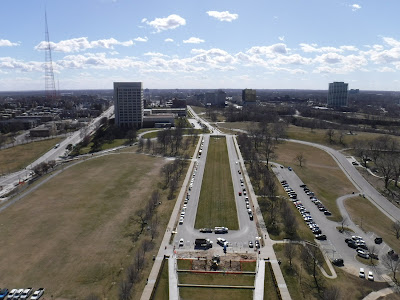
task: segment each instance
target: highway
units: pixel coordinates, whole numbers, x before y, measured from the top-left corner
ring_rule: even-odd
[[[114,112],[114,106],[111,106],[98,117],[94,119],[83,129],[76,131],[61,142],[58,148],[51,149],[46,153],[25,168],[16,172],[0,177],[0,187],[4,187],[0,192],[0,197],[1,197],[13,190],[17,186],[20,181],[29,179],[32,176],[30,172],[37,165],[43,162],[47,162],[53,160],[58,161],[60,160],[60,156],[64,156],[66,151],[66,147],[70,144],[74,145],[78,143],[82,140],[81,131],[84,130],[89,134],[93,133],[97,129],[100,124],[100,120],[104,117],[110,118]]]

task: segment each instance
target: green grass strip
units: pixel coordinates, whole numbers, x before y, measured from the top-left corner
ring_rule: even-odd
[[[196,219],[195,228],[223,226],[233,230],[239,230],[237,213],[234,195],[233,186],[226,141],[226,137],[211,137],[208,149],[207,158],[203,179]]]

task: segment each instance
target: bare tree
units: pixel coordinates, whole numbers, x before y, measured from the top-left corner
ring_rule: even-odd
[[[341,232],[344,232],[344,226],[347,225],[348,218],[347,217],[343,217],[341,221]]]
[[[134,284],[138,279],[140,274],[137,271],[134,265],[132,264],[128,266],[126,270],[127,278],[128,282],[132,284]]]
[[[339,143],[344,146],[345,146],[344,139],[345,135],[343,131],[341,131],[343,130],[339,131],[338,140],[339,138]]]
[[[400,221],[397,221],[393,223],[392,226],[392,231],[398,240],[400,237]]]
[[[292,268],[292,261],[295,255],[296,251],[295,245],[291,242],[293,241],[289,241],[288,243],[285,243],[284,252],[286,256],[289,261],[290,268]]]
[[[330,144],[334,143],[333,142],[333,140],[335,133],[335,131],[333,129],[329,129],[326,131],[326,135],[328,139]]]
[[[146,146],[146,151],[149,152],[151,148],[152,144],[151,140],[152,139],[148,138],[146,140],[146,144],[145,148]]]
[[[323,300],[336,300],[341,299],[341,295],[340,288],[336,286],[332,286],[325,289],[323,294],[322,297]]]
[[[135,217],[136,221],[136,222],[140,224],[141,228],[140,234],[142,234],[144,229],[147,224],[146,213],[145,209],[142,208],[135,212],[136,219]]]
[[[294,160],[298,162],[300,167],[304,166],[302,165],[306,163],[306,160],[304,155],[301,151],[301,153],[298,153],[295,158],[296,159]]]
[[[142,152],[144,147],[144,142],[143,138],[139,138],[138,144],[138,148],[139,152]]]
[[[101,298],[97,295],[93,293],[89,294],[85,299],[86,300],[100,300]]]
[[[131,300],[131,292],[132,284],[124,280],[123,279],[120,283],[119,290],[119,300]]]
[[[399,268],[400,264],[400,260],[398,259],[395,260],[390,254],[386,254],[382,257],[381,261],[384,267],[386,267],[391,272],[392,272],[394,282],[397,283],[397,281],[396,274]]]
[[[374,161],[377,168],[381,174],[382,174],[385,186],[385,189],[388,189],[389,184],[390,180],[394,175],[394,165],[393,163],[394,159],[394,155],[390,153],[386,152],[385,151],[382,155],[378,156],[376,160]]]

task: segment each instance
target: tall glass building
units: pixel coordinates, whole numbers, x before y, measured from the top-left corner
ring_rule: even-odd
[[[348,104],[348,83],[340,82],[332,82],[334,83],[329,83],[329,88],[327,102],[327,106],[330,107],[338,107],[347,106]]]

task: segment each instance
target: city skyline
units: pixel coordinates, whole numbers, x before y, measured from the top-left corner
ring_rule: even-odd
[[[56,85],[62,89],[111,89],[114,81],[144,81],[144,88],[281,89],[328,89],[328,82],[340,81],[349,82],[349,89],[356,88],[367,90],[400,90],[400,34],[397,29],[396,16],[400,3],[390,0],[383,3],[368,1],[331,1],[322,5],[316,0],[303,1],[285,0],[278,3],[270,1],[204,1],[197,3],[179,0],[173,0],[166,3],[154,0],[138,3],[122,0],[89,0],[84,2],[74,1],[47,2],[46,6]],[[44,90],[44,1],[3,0],[1,6],[7,13],[0,21],[0,86],[0,91]]]

